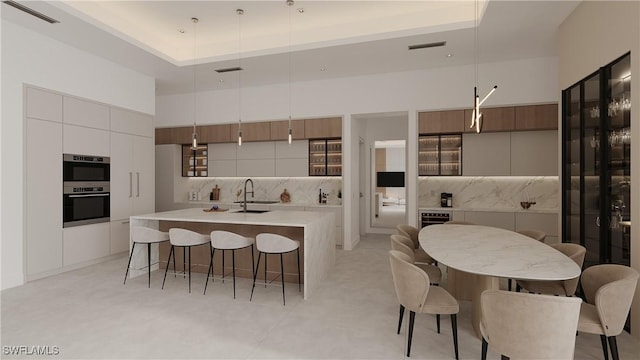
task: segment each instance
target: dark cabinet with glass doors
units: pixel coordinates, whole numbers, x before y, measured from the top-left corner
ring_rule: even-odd
[[[462,156],[461,152],[462,146],[462,135],[419,135],[418,162],[418,172],[419,176],[462,175],[462,168],[461,164]]]
[[[581,244],[587,249],[583,268],[602,263],[612,263],[630,265],[630,212],[631,204],[630,193],[631,137],[630,132],[631,90],[630,55],[627,54],[562,92],[563,100],[562,199],[563,241]]]
[[[309,140],[309,176],[342,176],[342,143],[341,139],[317,139],[315,140]]]

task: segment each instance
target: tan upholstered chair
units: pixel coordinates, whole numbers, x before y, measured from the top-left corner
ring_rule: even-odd
[[[415,258],[414,249],[411,248],[412,241],[404,236],[398,235],[391,235],[391,249],[399,251],[404,253],[410,257],[412,263],[420,268],[428,274],[431,284],[436,285],[440,283],[442,277],[442,273],[439,267],[430,264],[416,263]]]
[[[639,276],[636,270],[626,266],[613,264],[593,265],[583,271],[581,282],[586,301],[582,303],[578,325],[578,331],[600,335],[605,359],[608,359],[607,340],[608,340],[613,360],[619,360],[616,338],[622,331],[633,299]]]
[[[415,262],[419,263],[434,264],[435,260],[422,249],[419,245],[418,234],[419,230],[411,225],[401,224],[396,226],[398,234],[410,239],[412,241],[415,255]]]
[[[520,230],[516,232],[536,240],[544,243],[545,237],[546,239],[546,235],[547,234],[542,231],[538,230]],[[508,279],[508,290],[511,291],[512,289],[512,279]]]
[[[482,315],[480,327],[482,338],[482,354],[481,359],[485,360],[488,346],[503,356],[520,359],[573,359],[575,344],[575,338],[580,310],[581,299],[576,297],[566,297],[519,293],[497,290],[485,290],[481,296],[481,307]]]
[[[517,283],[518,288],[523,288],[530,292],[541,294],[572,296],[574,295],[578,285],[579,277],[576,278],[562,281],[530,281],[518,280]],[[586,250],[583,246],[571,243],[552,244],[550,246],[561,252],[570,258],[581,268],[582,268]]]
[[[393,279],[397,297],[400,304],[400,314],[402,315],[406,307],[410,312],[406,357],[410,356],[412,338],[415,315],[417,313],[436,314],[437,326],[438,334],[440,330],[439,322],[441,314],[451,314],[451,319],[455,357],[458,360],[457,322],[456,315],[459,311],[459,305],[455,298],[448,293],[445,289],[437,286],[431,286],[429,277],[425,272],[413,264],[409,256],[401,252],[394,250],[390,250],[390,260]]]

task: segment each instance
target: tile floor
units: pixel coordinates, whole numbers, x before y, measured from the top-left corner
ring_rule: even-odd
[[[295,284],[287,287],[287,305],[282,307],[280,287],[257,287],[253,301],[249,302],[251,281],[239,280],[237,287],[237,299],[233,300],[231,282],[210,284],[206,295],[202,295],[204,275],[194,274],[192,294],[187,293],[187,281],[181,278],[168,277],[165,289],[161,291],[162,273],[152,273],[152,289],[147,288],[146,276],[132,279],[122,284],[127,257],[40,280],[1,292],[1,341],[3,348],[1,358],[111,359],[403,359],[406,332],[395,335],[398,311],[388,260],[389,236],[365,236],[354,251],[339,251],[335,269],[310,300],[304,301]],[[436,334],[434,317],[420,314],[416,319],[411,359],[454,359],[449,317],[443,317],[441,334]],[[479,359],[481,341],[475,337],[469,323],[470,307],[463,301],[459,318],[459,342],[461,359]],[[602,359],[599,336],[582,334],[576,340],[576,359]],[[6,346],[57,346],[60,352],[54,356],[13,356],[6,353]],[[640,343],[625,333],[617,338],[622,359],[637,359],[640,353]],[[490,352],[489,358],[499,359],[499,355]]]

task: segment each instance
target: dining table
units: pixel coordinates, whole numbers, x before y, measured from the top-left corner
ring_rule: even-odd
[[[471,300],[472,324],[476,334],[480,337],[481,304],[480,299],[482,292],[489,289],[499,289],[499,278],[521,280],[558,281],[576,278],[581,275],[581,268],[570,258],[546,244],[513,231],[489,226],[473,225],[440,224],[423,227],[419,233],[419,244],[434,259],[447,267],[447,289],[457,300]]]

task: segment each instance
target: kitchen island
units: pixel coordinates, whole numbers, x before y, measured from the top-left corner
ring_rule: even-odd
[[[326,276],[335,264],[335,227],[333,214],[324,212],[298,211],[284,211],[278,210],[261,213],[225,212],[206,212],[199,208],[177,210],[132,216],[130,220],[130,226],[145,226],[167,232],[169,228],[178,227],[188,229],[207,235],[214,230],[224,230],[234,232],[247,237],[254,237],[259,233],[276,233],[300,241],[301,268],[304,285],[304,298],[306,299]],[[211,249],[207,246],[199,246],[192,249],[192,271],[206,273],[209,263]],[[136,247],[131,263],[130,277],[135,277],[146,273],[147,257],[144,247]],[[250,250],[236,252],[236,277],[251,277],[252,266]],[[161,266],[165,266],[169,247],[168,242],[152,248],[152,270],[156,270]],[[285,281],[297,283],[296,260],[293,254],[285,260]],[[214,259],[216,276],[222,273],[222,251],[217,251]],[[231,273],[231,252],[227,250],[225,269],[225,273]],[[268,271],[280,272],[279,261],[270,261]],[[262,278],[263,269],[258,270],[258,279]],[[177,262],[177,268],[182,270],[182,263]],[[176,256],[177,261],[181,261],[183,256]]]

